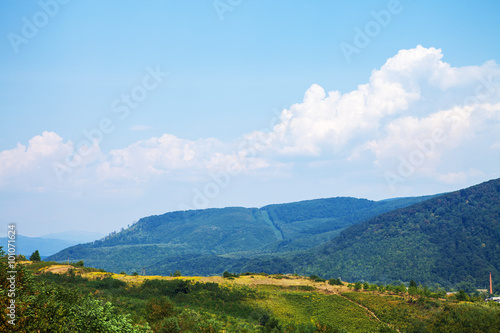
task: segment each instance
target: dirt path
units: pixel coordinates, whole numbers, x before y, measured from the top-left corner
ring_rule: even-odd
[[[368,308],[361,304],[354,301],[343,295],[339,294],[336,294],[339,296],[364,309],[379,322],[384,324],[391,328],[395,329],[398,332],[400,332],[397,328],[393,327],[393,325],[386,323],[382,321],[376,316],[374,312],[373,312]]]

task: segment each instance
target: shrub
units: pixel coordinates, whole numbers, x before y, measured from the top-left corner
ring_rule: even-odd
[[[158,321],[171,316],[175,313],[173,304],[168,297],[165,296],[160,298],[154,298],[148,301],[146,307],[147,319],[154,322]]]
[[[330,285],[343,285],[342,281],[339,280],[341,279],[337,279],[333,278],[331,279],[329,279],[328,282]]]
[[[227,271],[226,270],[223,274],[223,278],[233,279],[239,277],[239,275],[238,274],[234,274],[230,273]]]
[[[315,282],[325,282],[326,280],[317,276],[318,275],[313,275],[309,276],[309,279]]]
[[[104,279],[98,280],[93,280],[88,282],[93,288],[100,289],[116,289],[121,287],[125,287],[127,284],[126,282],[109,277],[105,277]]]

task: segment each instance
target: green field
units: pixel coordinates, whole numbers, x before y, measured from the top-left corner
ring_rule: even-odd
[[[279,332],[498,332],[500,328],[500,304],[484,302],[480,297],[475,297],[462,293],[447,298],[443,290],[433,292],[423,287],[413,287],[408,290],[403,286],[377,286],[364,283],[333,285],[316,277],[308,278],[295,275],[273,275],[249,273],[241,276],[226,274],[226,279],[220,276],[206,277],[169,277],[114,274],[98,269],[82,267],[81,263],[72,265],[57,265],[53,263],[26,263],[17,266],[16,287],[18,291],[16,298],[16,327],[8,325],[7,311],[3,311],[0,331],[29,332]],[[0,281],[5,291],[9,284],[3,260]],[[7,293],[1,292],[0,300],[5,310],[9,300]]]

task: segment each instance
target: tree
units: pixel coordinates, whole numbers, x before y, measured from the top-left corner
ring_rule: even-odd
[[[177,270],[173,273],[173,277],[178,277],[182,276],[180,271],[178,270]]]
[[[459,301],[468,301],[470,299],[468,294],[463,290],[459,290],[459,291],[456,295],[456,299]]]
[[[41,261],[41,258],[38,250],[35,250],[31,255],[29,258],[30,261]]]
[[[416,282],[412,279],[409,284],[408,293],[411,295],[417,295],[418,293],[418,287]]]

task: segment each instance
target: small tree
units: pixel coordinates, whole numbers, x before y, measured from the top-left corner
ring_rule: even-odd
[[[35,250],[31,255],[29,258],[30,261],[41,261],[41,258],[38,250]]]
[[[418,289],[417,284],[414,279],[410,281],[410,286],[408,288],[408,294],[413,295],[418,295]]]
[[[466,301],[470,300],[470,298],[468,294],[463,290],[459,290],[459,291],[456,295],[456,299],[459,301]]]
[[[173,273],[173,277],[178,277],[182,276],[180,271],[178,270],[177,270]]]

